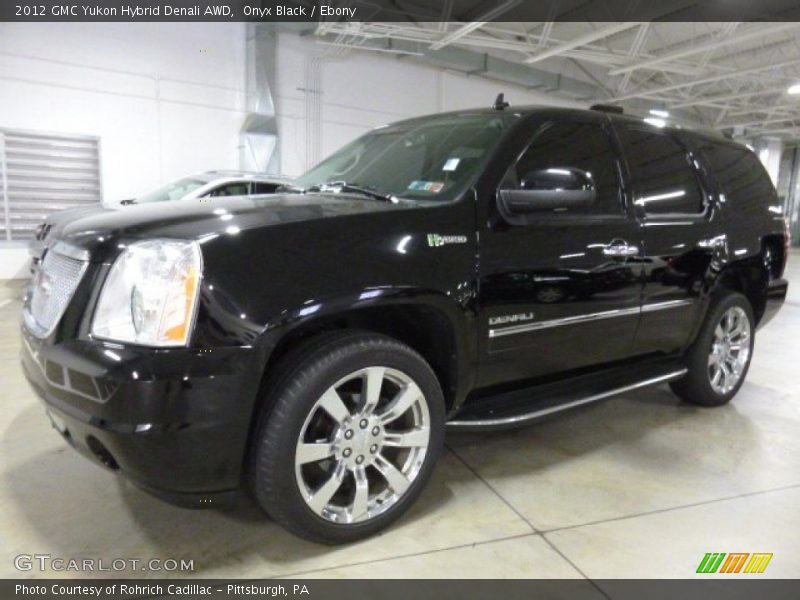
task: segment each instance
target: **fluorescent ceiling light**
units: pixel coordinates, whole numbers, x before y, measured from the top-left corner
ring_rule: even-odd
[[[652,117],[654,118],[644,118],[644,122],[645,122],[656,127],[662,128],[666,126],[666,121],[660,118],[656,118]]]
[[[640,198],[633,203],[640,206],[641,206],[651,202],[672,199],[679,198],[685,196],[686,192],[685,190],[676,190],[678,191],[668,192],[664,193]]]
[[[670,115],[670,113],[664,110],[654,109],[650,109],[649,112],[652,115],[657,116],[655,117],[668,118]]]
[[[800,95],[800,83],[793,85],[789,87],[787,91],[789,94],[796,95]]]

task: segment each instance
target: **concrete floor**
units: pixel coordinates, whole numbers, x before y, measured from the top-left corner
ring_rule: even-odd
[[[331,548],[307,543],[285,533],[249,504],[225,511],[189,511],[165,505],[77,455],[50,427],[43,410],[26,385],[17,363],[19,300],[0,300],[0,539],[0,577],[45,576],[15,571],[12,558],[19,554],[45,553],[61,557],[194,559],[194,576],[220,578],[285,576],[330,577],[691,578],[705,552],[770,552],[775,554],[763,577],[800,577],[800,385],[797,360],[800,348],[800,254],[789,266],[790,297],[780,315],[757,336],[755,356],[748,380],[733,403],[720,409],[702,409],[682,404],[664,387],[634,392],[535,426],[499,434],[450,434],[447,450],[427,491],[411,512],[385,534],[351,546]],[[148,576],[135,571],[115,575]]]

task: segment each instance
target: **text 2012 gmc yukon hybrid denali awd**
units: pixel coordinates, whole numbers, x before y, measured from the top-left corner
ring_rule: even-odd
[[[756,328],[770,319],[786,296],[787,237],[774,189],[754,153],[724,138],[652,126],[611,112],[532,108],[503,110],[499,109],[435,115],[378,128],[340,150],[295,182],[298,187],[279,195],[179,201],[84,217],[66,225],[45,256],[24,308],[22,364],[58,430],[79,450],[160,496],[191,507],[213,505],[244,486],[276,521],[305,538],[332,543],[353,540],[380,530],[404,512],[422,491],[442,450],[445,427],[478,428],[510,426],[649,384],[668,382],[683,400],[707,406],[726,404],[742,385],[750,363]]]

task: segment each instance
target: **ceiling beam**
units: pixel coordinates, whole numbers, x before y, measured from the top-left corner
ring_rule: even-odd
[[[785,134],[783,133],[791,134],[795,134],[800,133],[800,123],[792,127],[778,129],[759,131],[756,134],[760,135]]]
[[[767,113],[770,117],[772,112],[787,111],[800,111],[800,99],[795,99],[790,97],[788,102],[781,104],[760,103],[757,105],[743,107],[739,106],[731,108],[731,115],[747,114],[752,112],[759,113]]]
[[[800,64],[800,57],[783,62],[767,64],[722,74],[675,84],[648,89],[641,90],[637,92],[616,97],[612,101],[620,102],[629,99],[672,91],[688,87],[707,84],[729,79],[746,76],[784,67]]]
[[[429,46],[430,50],[438,50],[456,41],[481,27],[487,23],[495,19],[503,13],[509,10],[520,3],[522,0],[506,0],[506,1],[492,9],[481,15],[478,20],[467,23]]]
[[[524,62],[530,64],[534,63],[563,54],[568,51],[611,36],[635,27],[639,27],[642,23],[634,22],[624,22],[595,30],[584,35],[545,50],[527,58]]]
[[[762,126],[767,124],[771,124],[796,121],[800,120],[800,116],[796,115],[792,116],[747,122],[739,123],[726,123],[716,126],[722,128],[747,127],[758,126]]]
[[[741,93],[703,97],[696,98],[692,100],[669,105],[673,108],[682,108],[692,106],[701,105],[712,106],[721,101],[727,101],[748,98],[763,95],[783,93],[787,90],[786,85],[779,88],[773,88],[756,91]]]
[[[608,75],[617,76],[635,70],[655,67],[657,65],[695,54],[712,50],[749,40],[758,37],[764,37],[768,35],[774,35],[783,31],[800,27],[797,23],[792,22],[788,23],[782,23],[765,26],[758,25],[745,32],[720,39],[712,40],[704,43],[694,44],[688,41],[683,44],[683,48],[657,57],[622,67],[610,70]]]

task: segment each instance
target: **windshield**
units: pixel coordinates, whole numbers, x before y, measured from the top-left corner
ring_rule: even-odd
[[[306,189],[332,182],[342,182],[371,190],[385,196],[422,200],[452,200],[464,191],[473,181],[504,134],[516,118],[513,114],[499,113],[495,114],[448,115],[378,128],[350,143],[310,170],[294,182],[297,187]]]
[[[150,192],[136,198],[136,203],[144,203],[177,200],[182,198],[199,187],[203,186],[206,182],[197,179],[189,178],[183,178],[169,183]]]

